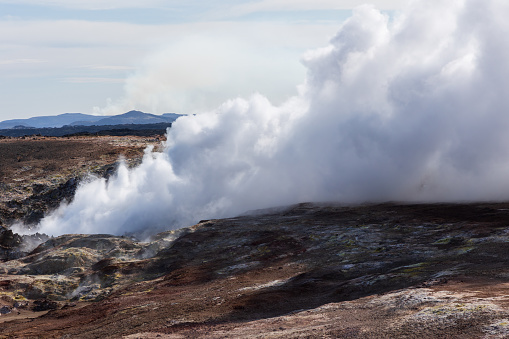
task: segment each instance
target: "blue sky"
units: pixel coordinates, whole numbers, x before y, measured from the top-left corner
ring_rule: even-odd
[[[102,114],[121,113],[132,108],[155,113],[171,112],[192,113],[212,109],[227,99],[259,92],[277,104],[296,93],[296,86],[304,80],[305,70],[298,60],[307,50],[324,46],[350,14],[352,9],[365,1],[354,0],[297,0],[227,1],[93,0],[0,0],[0,98],[2,105],[0,120],[75,112]],[[401,8],[405,0],[372,0],[375,6],[390,13]]]

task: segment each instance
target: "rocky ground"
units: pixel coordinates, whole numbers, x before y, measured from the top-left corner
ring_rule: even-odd
[[[131,166],[138,164],[143,154],[144,149],[149,145],[160,147],[163,136],[143,137],[128,136],[124,137],[71,137],[63,138],[34,136],[30,137],[0,139],[0,226],[10,225],[14,221],[22,221],[27,224],[36,224],[47,210],[56,207],[64,199],[71,200],[77,185],[79,181],[90,175],[109,177],[114,172],[121,157]]]
[[[196,337],[221,338],[504,338],[509,335],[509,203],[435,204],[388,204],[346,206],[338,204],[305,204],[269,210],[251,212],[235,218],[203,221],[189,228],[161,233],[148,242],[139,242],[127,237],[104,235],[68,235],[49,239],[30,252],[0,262],[0,337],[43,338],[183,338]]]
[[[151,146],[160,149],[165,136],[155,135],[151,137],[138,137],[134,136],[116,137],[105,136],[97,137],[66,137],[62,138],[37,136],[14,138],[0,138],[0,260],[16,258],[24,254],[20,245],[23,240],[8,229],[14,222],[20,222],[29,227],[36,225],[46,212],[55,208],[64,200],[70,201],[73,197],[78,184],[91,176],[98,176],[107,177],[113,174],[120,161],[124,161],[130,166],[135,166],[140,162],[146,147]],[[30,239],[35,242],[43,239],[39,234]]]

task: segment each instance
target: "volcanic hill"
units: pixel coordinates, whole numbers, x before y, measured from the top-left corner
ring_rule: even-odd
[[[133,167],[138,163],[145,145],[159,145],[157,138],[123,137],[2,139],[0,220],[3,224],[0,236],[2,260],[0,264],[0,338],[181,338],[196,337],[219,338],[324,338],[503,338],[509,335],[509,203],[433,204],[400,204],[396,203],[353,205],[309,203],[258,211],[227,219],[204,220],[190,227],[161,233],[144,242],[125,236],[100,235],[20,236],[8,229],[18,220],[34,225],[43,213],[54,208],[64,199],[71,200],[77,184],[91,172],[101,176],[111,176],[121,153]]]

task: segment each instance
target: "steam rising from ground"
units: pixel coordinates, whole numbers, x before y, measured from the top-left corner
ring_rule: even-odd
[[[247,210],[307,201],[331,200],[345,202],[396,200],[493,200],[509,198],[509,24],[509,2],[502,0],[423,0],[414,2],[392,21],[373,7],[362,6],[345,22],[328,47],[308,53],[303,59],[308,71],[307,82],[299,87],[299,95],[276,107],[261,95],[228,101],[214,111],[178,119],[168,134],[167,146],[163,154],[147,151],[142,164],[133,170],[121,167],[116,176],[108,181],[99,179],[81,186],[72,204],[62,206],[53,214],[42,220],[40,231],[52,234],[73,233],[121,233],[149,228],[173,228],[191,224],[201,219],[228,216]]]

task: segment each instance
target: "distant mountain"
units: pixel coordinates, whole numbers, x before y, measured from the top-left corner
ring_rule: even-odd
[[[156,115],[133,110],[123,114],[108,117],[95,121],[77,121],[72,123],[73,126],[79,125],[88,126],[95,125],[99,126],[110,125],[141,124],[146,124],[165,123],[172,122],[182,115],[173,113],[166,113],[162,115]]]
[[[24,119],[17,119],[7,120],[0,122],[0,129],[25,128],[49,128],[62,127],[67,125],[74,126],[90,126],[94,125],[99,126],[112,125],[145,124],[170,123],[176,120],[182,114],[170,113],[165,113],[161,115],[157,115],[135,111],[131,111],[123,114],[112,116],[98,116],[79,113],[67,113],[54,116],[43,116]]]
[[[182,116],[183,116],[183,114],[171,113],[163,113],[162,116],[172,120],[173,121],[174,121],[178,118]]]
[[[7,120],[0,122],[0,129],[7,129],[14,128],[18,126],[31,127],[37,128],[54,127],[61,127],[65,125],[68,125],[76,121],[91,121],[101,119],[106,117],[103,116],[99,117],[97,116],[79,113],[65,113],[60,115],[52,116],[44,116],[34,117],[26,119],[15,119]]]

